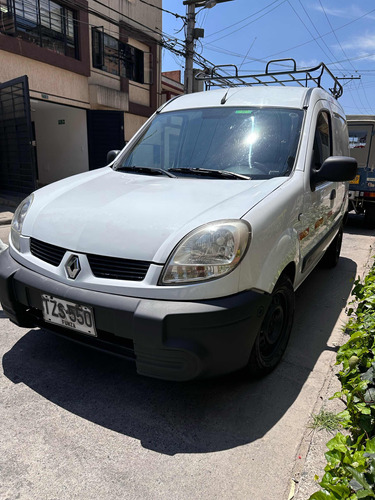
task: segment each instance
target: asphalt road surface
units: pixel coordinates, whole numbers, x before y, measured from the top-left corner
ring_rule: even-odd
[[[346,320],[345,310],[354,277],[362,274],[372,261],[375,233],[364,228],[362,219],[352,216],[347,226],[339,265],[333,270],[316,269],[297,292],[296,314],[292,337],[284,360],[274,372],[263,380],[250,382],[230,377],[192,383],[171,383],[138,376],[133,365],[54,336],[38,329],[21,329],[10,323],[0,308],[0,350],[2,358],[2,370],[0,382],[0,500],[140,499],[144,500],[215,499],[287,500],[292,478],[302,477],[307,453],[309,435],[308,422],[328,381],[335,377],[332,370],[337,346],[344,341],[342,327]]]

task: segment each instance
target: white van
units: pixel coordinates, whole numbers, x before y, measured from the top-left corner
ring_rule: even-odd
[[[235,87],[237,76],[230,80],[231,87],[182,96],[167,103],[155,113],[111,163],[103,168],[68,178],[38,190],[21,203],[13,219],[9,249],[0,255],[0,298],[4,311],[13,322],[23,327],[40,327],[80,342],[134,359],[138,374],[180,381],[226,373],[241,369],[250,374],[264,375],[276,366],[286,348],[293,321],[295,291],[322,258],[329,267],[338,262],[342,238],[342,225],[348,202],[348,182],[356,174],[356,160],[348,157],[348,134],[344,113],[336,98],[342,89],[335,79],[333,95],[319,87],[258,85],[261,75],[256,75],[255,85]],[[264,77],[285,82],[285,72],[270,73],[268,65]],[[309,74],[294,67],[291,79],[307,81]],[[322,65],[314,69],[323,72],[328,70]]]

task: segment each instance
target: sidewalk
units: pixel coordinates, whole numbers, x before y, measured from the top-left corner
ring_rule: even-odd
[[[0,252],[6,248],[9,243],[9,238],[10,226],[12,219],[13,215],[17,205],[16,206],[17,201],[5,198],[0,197]]]
[[[14,210],[10,211],[10,207],[6,206],[4,206],[0,204],[0,226],[2,226],[9,225],[11,222],[13,216]]]

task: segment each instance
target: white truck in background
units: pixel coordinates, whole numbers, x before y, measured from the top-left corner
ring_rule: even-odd
[[[357,160],[358,166],[357,176],[350,182],[349,189],[349,211],[353,210],[358,214],[364,214],[366,225],[370,228],[375,228],[375,143],[374,139],[375,129],[375,115],[347,115],[348,128],[349,132],[349,139],[350,155]]]

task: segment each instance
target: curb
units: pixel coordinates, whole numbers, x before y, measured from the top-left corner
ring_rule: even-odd
[[[14,214],[15,210],[19,203],[19,198],[13,197],[8,197],[0,194],[0,226],[10,225]]]
[[[2,212],[1,208],[2,208],[0,205],[0,226],[9,225],[10,225],[13,217],[13,213],[8,211],[6,211]]]

